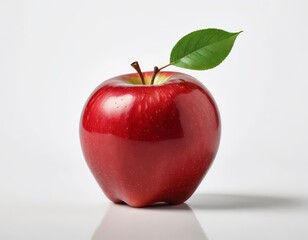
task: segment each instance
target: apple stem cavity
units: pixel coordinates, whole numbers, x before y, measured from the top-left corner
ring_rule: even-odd
[[[131,66],[136,70],[140,77],[143,85],[145,85],[145,82],[144,77],[139,64],[138,61],[136,61],[132,63]]]
[[[145,81],[144,77],[139,64],[138,61],[134,61],[131,65],[137,72],[141,80],[143,85],[147,85]],[[154,82],[157,75],[161,70],[171,65],[170,62],[169,64],[163,66],[163,67],[159,68],[156,66],[155,65],[153,73],[150,83],[150,85],[154,85]]]

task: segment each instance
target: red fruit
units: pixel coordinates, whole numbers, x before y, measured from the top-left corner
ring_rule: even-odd
[[[158,202],[166,202],[170,204],[179,204],[187,200],[194,192],[202,180],[216,155],[219,143],[221,130],[219,113],[213,98],[209,92],[202,84],[192,77],[185,74],[174,72],[159,72],[156,78],[156,85],[146,85],[136,84],[139,80],[138,74],[128,74],[109,79],[96,88],[88,100],[82,113],[80,127],[80,139],[84,155],[88,165],[101,188],[110,200],[116,203],[124,202],[133,207],[143,207]],[[145,77],[147,83],[150,78],[152,72],[146,72]]]

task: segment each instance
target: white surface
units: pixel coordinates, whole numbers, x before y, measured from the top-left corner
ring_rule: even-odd
[[[222,239],[257,239],[308,239],[307,225],[308,201],[304,196],[292,196],[247,194],[223,194],[196,194],[185,204],[174,206],[159,206],[143,209],[137,209],[122,205],[109,204],[93,205],[26,205],[0,209],[0,238],[8,240],[15,239],[29,240],[44,239],[90,239],[95,240],[108,239],[119,240],[129,239],[140,240],[145,239],[154,240],[159,239],[163,240],[176,239],[182,240],[192,239],[197,240]]]
[[[170,67],[169,70],[182,71],[194,76],[203,82],[213,94],[220,109],[223,127],[220,149],[214,164],[206,178],[197,190],[197,195],[216,193],[249,196],[255,195],[301,199],[308,195],[307,161],[308,157],[307,139],[308,133],[308,88],[307,59],[308,53],[307,2],[298,0],[288,1],[243,1],[205,1],[201,0],[181,1],[157,1],[150,3],[146,1],[71,1],[67,0],[39,1],[0,0],[0,162],[1,233],[8,234],[13,239],[23,233],[31,239],[36,239],[45,234],[44,239],[65,239],[69,236],[79,239],[90,239],[105,211],[95,207],[108,202],[101,192],[90,173],[83,159],[80,149],[78,131],[79,118],[83,105],[91,91],[104,80],[134,70],[128,65],[138,59],[144,70],[151,70],[154,65],[162,66],[168,62],[170,51],[175,42],[186,33],[200,28],[215,27],[233,31],[243,30],[227,60],[218,68],[205,72],[188,71]],[[208,239],[242,238],[259,239],[307,238],[307,232],[304,228],[305,219],[308,223],[306,207],[292,203],[279,206],[280,200],[269,200],[271,207],[262,206],[262,199],[248,198],[260,207],[240,208],[196,209],[192,208]],[[242,205],[242,198],[238,196],[236,205]]]

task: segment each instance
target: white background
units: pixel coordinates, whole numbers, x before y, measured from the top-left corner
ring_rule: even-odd
[[[211,27],[221,28],[231,32],[244,31],[238,38],[230,55],[221,65],[210,71],[199,72],[169,67],[169,70],[186,72],[203,82],[212,93],[220,110],[223,128],[221,145],[216,160],[205,179],[197,190],[196,195],[210,193],[247,195],[252,194],[288,196],[299,198],[308,194],[308,179],[307,174],[308,162],[308,78],[307,65],[308,49],[307,14],[308,4],[302,0],[216,1],[193,0],[187,1],[118,1],[68,0],[36,1],[0,0],[0,206],[17,206],[25,204],[65,204],[69,206],[81,204],[98,204],[107,202],[84,161],[79,142],[79,118],[86,99],[96,86],[108,78],[133,71],[129,64],[137,59],[144,70],[152,70],[154,65],[163,66],[168,62],[171,49],[178,39],[194,30]]]

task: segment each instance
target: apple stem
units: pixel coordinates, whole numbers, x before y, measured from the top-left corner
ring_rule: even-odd
[[[134,61],[136,62],[131,63],[131,66],[136,70],[140,77],[143,85],[145,85],[144,75],[143,77],[143,75],[140,67],[138,61]]]
[[[156,75],[163,69],[171,65],[170,63],[166,65],[160,68],[159,69],[156,65],[154,68],[154,69],[151,81],[151,85],[153,85],[155,80]]]
[[[157,74],[158,73],[165,68],[171,65],[169,62],[168,64],[160,68],[159,69],[156,65],[154,68],[153,75],[152,76],[151,83],[153,86],[155,78]]]
[[[154,68],[154,69],[151,81],[151,85],[155,84],[154,83],[155,78],[157,74],[160,70],[156,65]]]

